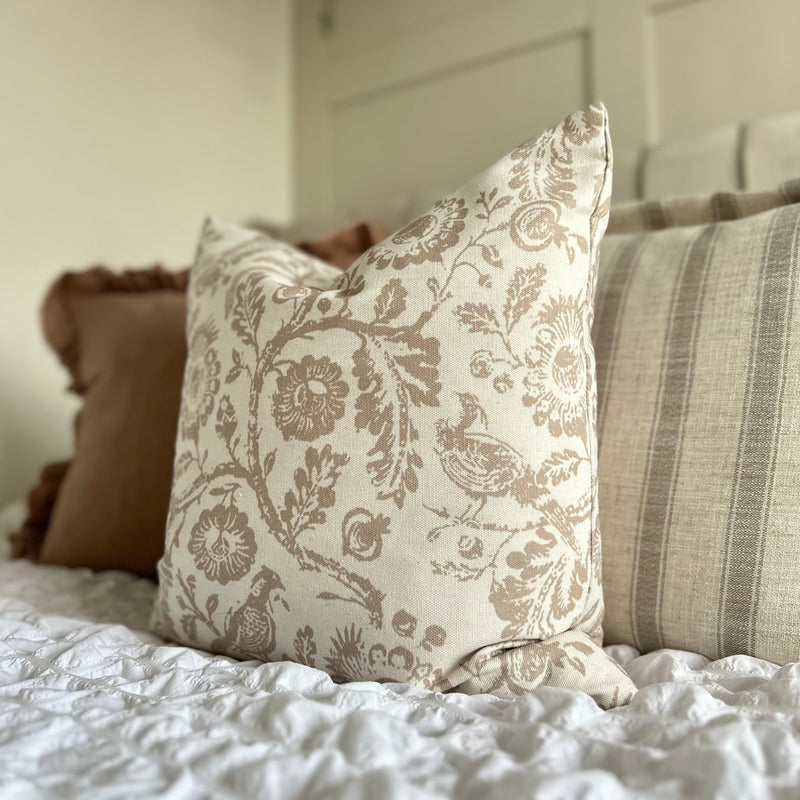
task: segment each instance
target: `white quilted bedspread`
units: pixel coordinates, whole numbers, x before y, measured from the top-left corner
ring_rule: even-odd
[[[401,686],[369,683],[335,686],[322,672],[298,665],[241,663],[164,643],[144,631],[154,590],[152,583],[119,573],[92,574],[86,571],[0,561],[0,798],[241,798],[383,800],[455,797],[473,800],[521,798],[800,798],[800,663],[783,668],[742,656],[711,663],[701,656],[669,650],[638,658],[631,648],[612,648],[641,688],[631,706],[604,713],[585,695],[547,688],[509,703],[486,696],[435,695]]]

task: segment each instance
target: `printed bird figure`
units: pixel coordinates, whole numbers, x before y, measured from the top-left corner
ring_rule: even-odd
[[[228,612],[226,616],[224,635],[213,642],[210,649],[214,652],[222,652],[245,659],[265,659],[275,647],[275,625],[272,615],[272,593],[276,590],[285,590],[280,577],[267,567],[263,567],[253,579],[250,594],[246,602],[236,609]]]
[[[500,497],[509,495],[522,505],[531,505],[538,491],[534,472],[526,463],[521,454],[510,445],[486,433],[468,431],[479,421],[485,428],[489,426],[486,414],[475,395],[460,392],[458,396],[462,409],[458,423],[452,424],[448,419],[439,419],[436,424],[436,450],[445,474],[474,501],[459,519],[465,520],[474,519],[484,506],[489,497]]]

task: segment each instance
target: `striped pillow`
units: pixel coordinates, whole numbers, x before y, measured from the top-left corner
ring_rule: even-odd
[[[723,192],[701,197],[683,197],[666,200],[654,200],[628,203],[612,207],[606,235],[648,231],[684,226],[693,226],[744,218],[787,204],[800,202],[800,178],[783,184],[776,191],[762,192]]]
[[[594,332],[597,362],[599,399],[599,490],[606,611],[606,641],[631,643],[645,651],[665,646],[696,651],[714,658],[743,652],[779,663],[800,660],[800,405],[794,399],[800,397],[800,180],[771,193],[718,195],[708,199],[643,203],[615,210],[602,246]]]

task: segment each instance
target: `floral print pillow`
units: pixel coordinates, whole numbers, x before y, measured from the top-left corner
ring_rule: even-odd
[[[600,648],[602,619],[596,503],[595,377],[590,335],[598,241],[605,229],[611,186],[611,159],[605,109],[593,105],[526,144],[368,252],[342,274],[309,279],[322,265],[287,245],[217,221],[206,222],[190,282],[187,361],[168,532],[152,626],[167,638],[242,658],[293,660],[328,671],[335,680],[405,681],[432,689],[519,695],[544,683],[587,691],[606,707],[627,701],[633,692],[631,681]]]

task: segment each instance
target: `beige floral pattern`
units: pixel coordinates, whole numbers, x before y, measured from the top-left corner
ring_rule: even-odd
[[[444,252],[458,244],[459,236],[464,229],[467,210],[464,200],[459,198],[447,198],[436,203],[429,213],[414,220],[390,237],[386,244],[379,244],[369,251],[367,262],[380,270],[390,266],[396,270],[401,270],[412,264],[421,264],[425,262],[441,262]]]
[[[462,534],[459,539],[458,546],[459,555],[463,560],[468,560],[480,558],[484,552],[483,540],[478,536],[466,534]]]
[[[579,299],[566,298],[562,296],[549,302],[540,312],[533,349],[527,357],[531,367],[523,380],[526,390],[522,403],[532,408],[534,422],[538,425],[547,424],[552,435],[586,436],[588,410],[586,406],[585,387],[587,382],[586,345],[584,324],[585,312]]]
[[[202,424],[181,426],[165,556],[159,567],[161,585],[153,619],[158,631],[183,641],[246,657],[289,658],[324,668],[337,680],[407,681],[427,688],[521,694],[544,682],[587,689],[605,706],[628,699],[633,685],[599,648],[602,606],[597,565],[592,355],[588,333],[597,245],[606,221],[610,157],[604,111],[585,111],[524,146],[374,248],[331,283],[312,281],[317,262],[286,245],[213,220],[206,226],[198,254],[198,269],[218,277],[190,293],[189,340],[193,364],[212,355],[222,366],[207,373],[218,382]],[[200,333],[204,319],[213,319],[214,337]],[[195,408],[185,396],[183,417]]]
[[[502,679],[505,683],[519,691],[538,678],[543,678],[545,682],[549,682],[555,669],[563,669],[567,667],[585,675],[586,670],[584,658],[591,654],[591,645],[581,642],[577,642],[568,647],[557,640],[543,643],[532,652],[517,651],[511,654],[503,670]]]
[[[331,433],[337,420],[343,417],[345,409],[344,401],[349,391],[348,384],[342,380],[342,369],[326,356],[318,359],[311,356],[304,356],[300,363],[290,363],[285,374],[277,378],[277,390],[273,397],[272,414],[285,439],[295,438],[304,441],[312,441],[323,435]]]
[[[255,534],[248,524],[247,516],[233,505],[227,506],[219,504],[208,510],[204,510],[200,513],[199,520],[192,530],[189,542],[189,551],[194,558],[195,564],[209,580],[224,584],[242,577],[247,574],[255,559]]]
[[[328,654],[325,658],[325,666],[335,681],[340,682],[362,679],[366,676],[377,677],[396,671],[408,674],[412,682],[428,687],[433,687],[443,680],[442,670],[435,668],[431,662],[414,653],[409,645],[397,645],[388,649],[382,642],[367,646],[364,630],[352,624],[341,629],[337,628],[330,640],[331,644]],[[446,637],[444,630],[438,626],[430,626],[418,645],[428,651],[444,644]],[[404,636],[413,636],[413,632],[400,634]]]
[[[535,485],[531,469],[522,455],[508,443],[482,432],[470,432],[470,428],[478,423],[485,427],[489,426],[487,414],[474,395],[458,393],[461,409],[458,421],[454,424],[448,419],[437,420],[436,427],[435,449],[445,474],[456,485],[474,502],[461,516],[462,519],[473,518],[481,511],[489,498],[510,495],[522,506],[533,504]]]
[[[562,537],[554,525],[541,521],[525,538],[523,544],[518,534],[509,541],[508,550],[501,551],[498,567],[494,574],[489,598],[499,618],[507,622],[502,634],[509,638],[529,637],[534,630],[541,636],[548,636],[558,632],[560,624],[583,592],[587,577],[584,567],[579,561],[562,557],[553,562],[552,555],[555,543]],[[547,581],[541,581],[546,574]]]
[[[445,644],[447,636],[446,632],[440,625],[431,625],[426,628],[423,638],[419,646],[426,650],[431,651],[437,647],[441,647]]]
[[[365,509],[356,508],[346,514],[342,524],[343,546],[343,552],[359,560],[368,561],[378,558],[381,552],[383,537],[389,533],[390,518],[382,514],[374,515]]]
[[[342,682],[358,679],[354,677],[362,675],[367,664],[367,656],[362,629],[357,629],[353,624],[341,630],[337,629],[331,640],[331,648],[328,655],[325,659],[327,669],[335,680]]]
[[[417,625],[417,619],[413,615],[402,609],[394,615],[392,622],[392,627],[397,634],[403,637],[413,637],[415,633]]]
[[[558,203],[550,201],[542,201],[529,203],[518,208],[511,217],[510,233],[516,244],[523,250],[535,251],[542,250],[552,243],[560,244],[566,241],[567,229],[560,224],[561,207]]]
[[[189,353],[184,378],[183,406],[181,418],[184,434],[187,438],[196,434],[199,428],[206,424],[214,408],[215,397],[220,388],[220,374],[221,368],[217,350],[213,345],[217,338],[218,331],[212,322],[208,321],[195,329],[189,344]]]

